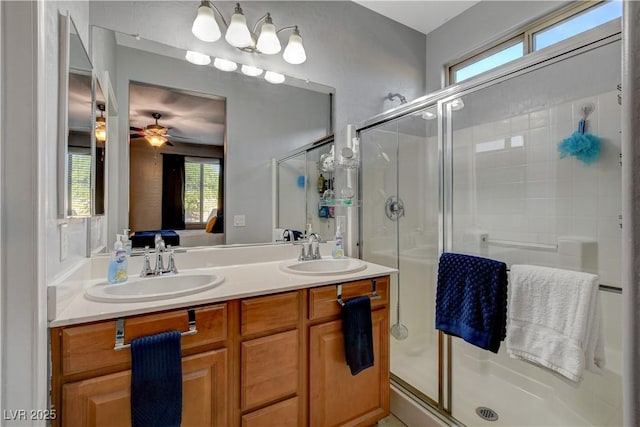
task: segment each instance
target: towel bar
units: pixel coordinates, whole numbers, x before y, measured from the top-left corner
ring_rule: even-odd
[[[131,348],[131,344],[124,344],[125,336],[125,318],[117,318],[116,323],[115,340],[114,351],[120,351],[127,348]],[[195,310],[191,308],[187,310],[188,316],[189,330],[181,332],[181,336],[195,335],[198,332],[196,326]]]
[[[372,289],[370,299],[375,300],[380,299],[383,297],[377,294],[377,284],[376,279],[371,279],[372,285]],[[342,284],[338,284],[337,287],[337,297],[336,301],[340,306],[344,306],[345,304],[344,300],[342,298]]]

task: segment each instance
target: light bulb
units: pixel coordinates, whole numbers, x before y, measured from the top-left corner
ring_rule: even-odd
[[[436,118],[437,116],[434,112],[430,111],[426,111],[421,114],[422,118],[426,120],[431,120]]]
[[[158,147],[165,143],[168,140],[164,137],[159,135],[149,135],[144,138],[154,147]]]
[[[282,74],[270,71],[265,72],[265,80],[273,84],[279,84],[284,82],[286,77]]]
[[[211,58],[207,55],[198,52],[192,51],[190,51],[190,50],[186,52],[185,58],[191,63],[197,65],[206,65],[210,64],[211,60]]]
[[[243,74],[254,77],[258,76],[263,73],[263,69],[257,67],[246,65],[242,65],[241,70]]]
[[[221,58],[215,58],[213,66],[222,71],[231,72],[229,71],[234,71],[237,69],[237,65],[235,62],[231,61]]]
[[[464,103],[462,99],[460,98],[455,98],[451,103],[451,108],[453,111],[457,111],[463,109],[464,107]]]
[[[256,46],[259,51],[265,54],[275,54],[281,51],[281,45],[279,40],[277,36],[276,29],[269,14],[268,13],[262,26],[260,35],[257,41],[257,45]]]
[[[192,27],[192,33],[200,40],[208,42],[213,42],[217,40],[221,37],[221,33],[215,18],[213,9],[208,4],[202,4],[198,9],[196,18],[194,20]]]
[[[297,25],[291,35],[288,43],[283,54],[283,57],[285,61],[291,64],[300,64],[306,61],[306,54],[304,48],[302,44],[302,39],[299,32]]]
[[[252,45],[253,41],[246,23],[246,19],[238,2],[234,13],[232,16],[231,21],[225,36],[226,41],[233,46],[239,48],[244,48]]]

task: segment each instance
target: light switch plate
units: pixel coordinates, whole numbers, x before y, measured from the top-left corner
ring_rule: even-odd
[[[239,227],[241,227],[245,226],[245,215],[234,215],[234,226]]]
[[[60,227],[60,261],[64,261],[67,258],[68,254],[68,225],[63,223]]]

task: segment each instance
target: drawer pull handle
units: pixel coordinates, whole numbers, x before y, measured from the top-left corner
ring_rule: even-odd
[[[373,300],[381,299],[383,297],[378,294],[377,293],[377,283],[376,279],[372,279],[371,281],[372,283],[372,287],[371,294],[370,298]],[[342,297],[342,284],[338,284],[337,287],[337,297],[336,301],[340,306],[344,306],[346,304],[345,303]]]
[[[120,351],[127,348],[131,348],[131,344],[124,344],[125,338],[125,318],[118,318],[116,321],[115,342],[114,351]],[[196,326],[195,309],[188,309],[188,316],[189,330],[181,332],[181,336],[195,335],[198,332]]]

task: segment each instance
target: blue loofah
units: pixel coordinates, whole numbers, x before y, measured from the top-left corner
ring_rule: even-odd
[[[594,135],[578,131],[575,132],[569,137],[565,139],[558,145],[558,149],[561,158],[569,156],[574,156],[586,164],[589,165],[599,159],[601,148],[601,143],[600,138]],[[579,127],[582,131],[584,128],[584,124]]]

